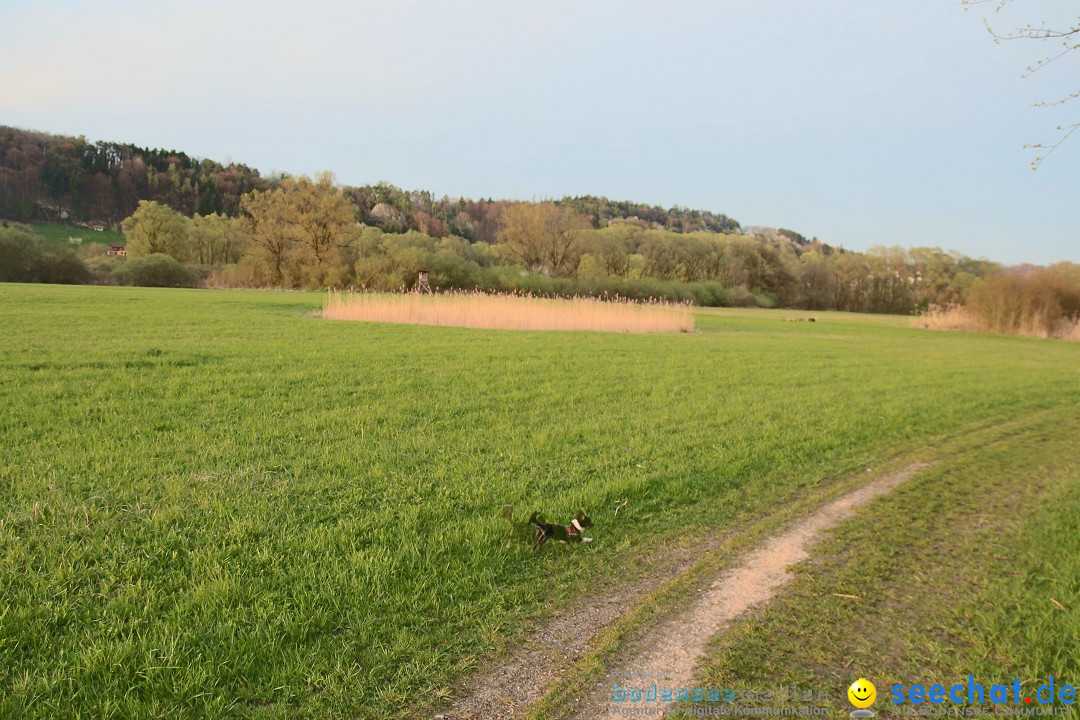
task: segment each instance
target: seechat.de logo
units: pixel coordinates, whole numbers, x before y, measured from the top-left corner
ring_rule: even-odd
[[[995,684],[985,687],[969,674],[966,683],[958,683],[948,687],[938,684],[927,687],[921,684],[912,684],[909,688],[897,683],[891,687],[892,703],[899,705],[909,702],[916,705],[925,703],[938,704],[949,702],[959,704],[965,703],[978,705],[993,704],[1045,705],[1057,702],[1063,705],[1073,705],[1076,701],[1076,689],[1072,686],[1059,683],[1055,688],[1055,678],[1051,675],[1048,683],[1040,686],[1033,692],[1023,691],[1021,681],[1016,677],[1010,683]]]

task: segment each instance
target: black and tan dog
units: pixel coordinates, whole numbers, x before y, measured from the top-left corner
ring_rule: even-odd
[[[507,540],[507,548],[511,545],[514,539],[525,541],[531,541],[534,550],[539,549],[548,539],[566,543],[584,543],[591,542],[592,538],[584,536],[584,529],[592,527],[591,519],[582,508],[567,526],[549,524],[539,512],[534,512],[527,522],[515,522],[513,518],[513,505],[507,505],[503,507],[502,514],[511,524]]]

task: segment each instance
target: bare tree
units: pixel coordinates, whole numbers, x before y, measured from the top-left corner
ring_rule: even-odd
[[[985,27],[997,44],[1004,41],[1026,40],[1052,44],[1052,51],[1028,67],[1023,74],[1025,78],[1080,48],[1080,16],[1076,21],[1057,27],[1050,27],[1044,22],[1037,25],[1029,23],[1005,33],[998,32],[988,18],[984,18]],[[1032,169],[1037,169],[1042,162],[1068,139],[1080,126],[1080,121],[1057,126],[1058,136],[1054,142],[1048,144],[1040,143],[1029,144],[1024,147],[1041,151],[1032,161]],[[996,14],[1015,0],[962,0],[962,5],[968,10],[977,5],[991,4]],[[1037,103],[1035,107],[1051,107],[1065,104],[1080,97],[1080,91],[1075,91],[1055,100]]]

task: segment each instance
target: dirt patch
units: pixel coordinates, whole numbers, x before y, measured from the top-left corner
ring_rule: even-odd
[[[625,690],[636,688],[645,692],[644,698],[649,697],[648,689],[653,687],[692,688],[695,669],[704,656],[708,642],[732,620],[751,608],[770,599],[791,577],[789,567],[808,558],[808,551],[824,532],[851,516],[859,507],[889,492],[930,464],[917,463],[882,477],[829,503],[743,557],[740,564],[714,582],[691,607],[671,619],[650,628],[630,646],[624,648],[610,670],[611,674],[596,687],[582,709],[573,716],[577,720],[610,717],[612,708],[662,708],[669,704],[661,699],[623,700],[613,701],[613,682]]]

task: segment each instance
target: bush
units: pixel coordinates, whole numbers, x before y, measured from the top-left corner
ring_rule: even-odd
[[[144,257],[129,259],[121,265],[117,267],[113,274],[114,279],[121,284],[152,287],[193,287],[197,285],[197,277],[177,260],[166,254],[155,253]]]
[[[249,255],[241,258],[238,263],[217,268],[212,271],[205,281],[206,286],[214,288],[255,288],[268,287],[272,285],[272,273],[263,260],[257,256]]]
[[[115,274],[120,265],[125,262],[124,258],[120,257],[101,254],[84,259],[84,263],[90,276],[89,283],[107,285],[116,284]]]
[[[39,236],[17,228],[5,227],[0,229],[0,281],[13,282],[37,282],[75,284],[88,282],[91,276],[89,271],[80,259],[68,248],[48,248]]]
[[[45,249],[37,259],[37,278],[39,282],[65,284],[84,284],[90,281],[91,275],[88,269],[70,248]]]
[[[992,275],[971,289],[966,307],[979,325],[990,331],[1048,337],[1058,334],[1061,326],[1080,318],[1080,274],[1071,271],[1076,267],[1064,263],[1057,266],[1027,270],[1013,270]]]
[[[40,238],[28,232],[16,228],[0,227],[0,282],[36,282],[36,273],[37,261],[41,251],[41,243]]]

